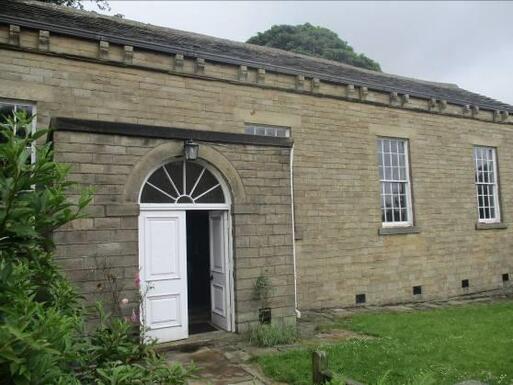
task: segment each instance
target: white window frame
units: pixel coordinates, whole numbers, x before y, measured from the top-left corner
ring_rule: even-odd
[[[36,131],[37,124],[36,120],[37,112],[37,107],[36,103],[32,102],[18,100],[12,99],[4,99],[0,98],[0,105],[7,105],[14,106],[15,113],[18,107],[31,107],[32,111],[33,118],[31,124],[31,132],[33,135]],[[31,146],[31,163],[35,163],[36,159],[36,149],[34,141]]]
[[[282,138],[290,138],[290,127],[269,125],[262,124],[246,123],[245,126],[245,133],[250,135],[263,136]],[[279,130],[283,130],[285,134],[284,136],[277,135]],[[260,129],[260,130],[265,130],[263,134],[256,132]]]
[[[497,164],[497,151],[496,147],[491,146],[477,145],[473,145],[473,151],[474,175],[475,185],[477,212],[478,223],[501,223],[501,210],[500,206],[499,185],[499,180]],[[493,172],[494,183],[486,182],[479,182],[477,177],[478,167],[476,153],[476,149],[492,150]],[[492,186],[493,197],[495,204],[494,208],[495,210],[495,218],[481,218],[480,214],[479,195],[478,186],[483,185]]]
[[[378,137],[377,140],[381,147],[381,154],[384,154],[384,148],[383,146],[384,140],[395,140],[404,143],[405,164],[406,180],[385,179],[385,173],[383,173],[383,178],[379,177],[380,185],[380,216],[382,219],[382,227],[390,228],[391,227],[411,227],[414,225],[412,199],[412,189],[409,154],[409,139],[393,137]],[[383,221],[383,210],[381,206],[385,197],[383,193],[383,183],[405,183],[406,206],[408,219],[407,221],[393,221],[391,222]],[[382,159],[383,168],[385,163],[383,157]],[[386,213],[385,218],[386,220]]]

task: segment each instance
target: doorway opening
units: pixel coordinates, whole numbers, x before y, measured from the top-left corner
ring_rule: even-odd
[[[205,210],[188,210],[186,214],[187,259],[188,297],[189,319],[189,334],[196,334],[216,330],[211,321],[211,290],[210,279],[211,281],[209,226],[209,212]]]
[[[190,335],[218,329],[229,331],[234,330],[233,286],[230,205],[228,190],[219,174],[201,161],[191,162],[182,159],[159,166],[147,179],[141,190],[139,224],[139,259],[141,292],[144,293],[141,313],[147,336],[162,342],[184,339]]]

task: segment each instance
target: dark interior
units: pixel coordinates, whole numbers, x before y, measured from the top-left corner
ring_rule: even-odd
[[[190,210],[186,212],[187,236],[187,257],[188,291],[189,325],[189,334],[195,334],[212,330],[216,330],[211,325],[210,271],[209,242],[209,215],[208,211]]]

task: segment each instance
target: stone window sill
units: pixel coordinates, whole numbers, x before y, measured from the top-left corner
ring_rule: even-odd
[[[478,230],[483,230],[502,229],[507,229],[508,227],[508,225],[504,223],[476,223],[475,227],[477,231]]]
[[[420,233],[420,229],[416,226],[406,226],[404,227],[382,227],[378,230],[378,234],[381,235],[391,235],[410,234],[416,234]]]

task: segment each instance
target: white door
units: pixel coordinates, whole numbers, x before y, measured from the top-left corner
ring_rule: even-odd
[[[212,323],[219,328],[230,331],[230,310],[228,283],[229,270],[227,260],[228,240],[226,228],[226,211],[209,211],[210,250],[211,288],[211,307]]]
[[[141,211],[139,219],[139,248],[141,288],[143,296],[142,315],[143,324],[147,329],[147,336],[163,342],[188,338],[187,278],[186,253],[186,218],[185,211]]]

